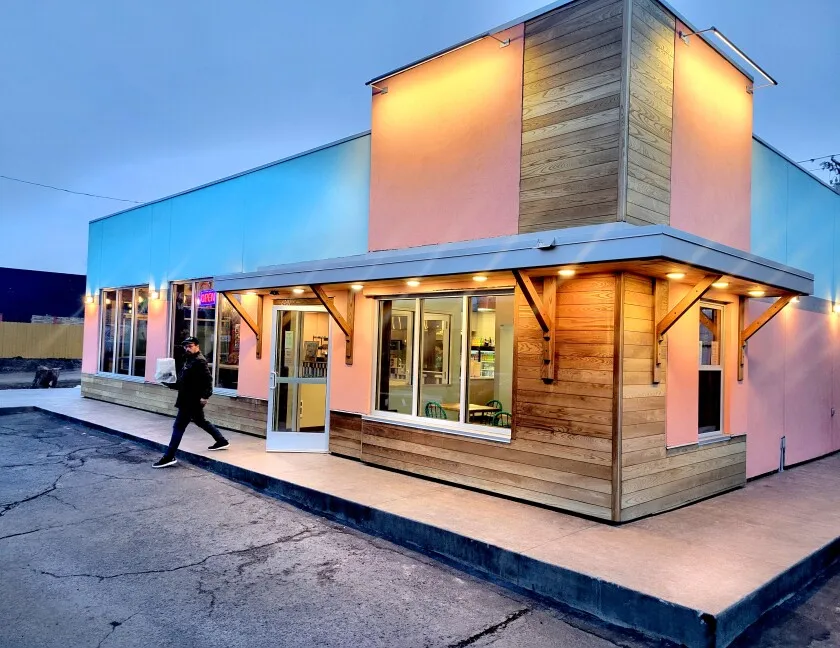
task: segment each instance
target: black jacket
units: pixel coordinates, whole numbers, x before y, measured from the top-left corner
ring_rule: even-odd
[[[167,384],[168,388],[179,390],[175,405],[176,408],[191,408],[200,406],[199,400],[211,398],[212,392],[212,378],[208,364],[205,357],[200,353],[191,356],[187,355],[185,362],[178,375],[177,382],[173,384]]]

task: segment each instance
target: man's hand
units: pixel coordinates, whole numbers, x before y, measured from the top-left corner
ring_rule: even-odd
[[[209,400],[205,398],[201,398],[203,399],[200,399],[200,404],[203,406],[205,406],[208,401]]]

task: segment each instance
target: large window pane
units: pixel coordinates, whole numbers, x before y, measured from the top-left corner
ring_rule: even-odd
[[[461,377],[463,297],[449,297],[447,298],[428,298],[420,300],[423,322],[420,340],[420,405],[417,414],[429,418],[459,420],[461,405]]]
[[[117,325],[118,333],[116,367],[116,373],[126,375],[130,375],[130,360],[132,344],[132,334],[134,314],[133,293],[132,289],[118,290],[117,311],[118,320]]]
[[[231,305],[227,298],[222,296],[217,305],[219,309],[218,336],[218,361],[216,367],[216,387],[228,389],[236,389],[238,385],[238,372],[239,360],[241,319],[238,313]]]
[[[134,291],[135,296],[134,307],[136,322],[134,336],[134,365],[131,375],[141,377],[145,376],[149,301],[148,288],[139,288]]]
[[[102,314],[103,318],[102,339],[102,344],[100,358],[100,371],[110,373],[114,373],[114,345],[116,333],[116,291],[103,291],[102,296]]]
[[[470,422],[509,428],[511,424],[512,400],[513,328],[514,299],[512,295],[471,297],[469,301],[470,343],[469,377],[467,394],[470,412]]]
[[[215,323],[216,295],[213,291],[213,284],[209,281],[196,282],[196,319],[194,335],[199,341],[200,348],[212,370],[215,363]]]
[[[184,363],[185,353],[181,344],[184,339],[192,335],[193,303],[192,283],[173,284],[172,290],[173,308],[173,327],[172,331],[173,357],[176,361],[179,372]]]
[[[702,303],[699,309],[699,378],[698,401],[698,432],[702,434],[722,431],[722,393],[723,373],[722,352],[723,330],[723,308]]]
[[[382,300],[380,304],[379,357],[376,403],[378,410],[412,414],[414,359],[414,327],[417,321],[416,300],[412,299]]]

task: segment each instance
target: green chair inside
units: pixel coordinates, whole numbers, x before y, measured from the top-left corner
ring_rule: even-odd
[[[486,405],[490,407],[494,407],[502,411],[505,410],[501,401],[496,399],[494,399],[487,402]]]
[[[512,415],[508,412],[503,411],[495,414],[493,418],[492,425],[496,427],[501,427],[510,428],[512,420]]]
[[[424,413],[427,418],[447,419],[447,415],[445,410],[444,410],[439,402],[435,401],[429,401],[425,406]]]

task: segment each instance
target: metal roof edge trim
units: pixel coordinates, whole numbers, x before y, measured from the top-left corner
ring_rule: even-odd
[[[159,198],[90,220],[88,224],[103,220],[187,194],[246,175],[302,157],[370,135],[372,130],[367,130],[316,147],[305,151],[293,154],[281,159],[274,161],[221,178],[163,197]]]

